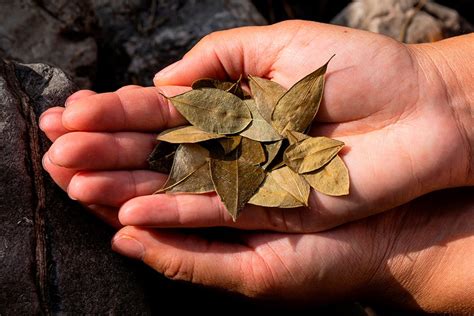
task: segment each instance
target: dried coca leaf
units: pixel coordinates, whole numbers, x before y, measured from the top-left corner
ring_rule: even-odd
[[[196,143],[213,139],[223,138],[225,135],[211,133],[204,131],[197,127],[193,126],[182,126],[170,129],[164,131],[157,136],[157,139],[161,141],[165,141],[169,143]]]
[[[226,91],[231,93],[242,99],[246,98],[245,97],[245,94],[241,87],[241,85],[242,75],[240,75],[237,81],[232,84]]]
[[[252,95],[256,103],[257,108],[261,115],[268,123],[272,123],[271,117],[278,100],[286,93],[286,89],[277,83],[273,81],[267,79],[249,75],[249,83]]]
[[[299,201],[295,198],[287,191],[280,186],[276,181],[273,176],[273,172],[268,173],[263,183],[254,196],[250,199],[248,203],[261,206],[268,207],[291,208],[300,207],[305,205]]]
[[[310,138],[310,136],[303,133],[298,132],[290,130],[287,130],[286,136],[289,141],[290,145],[291,145],[300,141]]]
[[[219,143],[222,147],[224,151],[224,154],[227,154],[231,152],[237,148],[240,145],[242,137],[240,136],[230,136],[218,140]]]
[[[215,79],[207,78],[198,79],[192,83],[192,89],[214,88],[229,92],[237,96],[242,99],[244,98],[244,93],[240,85],[241,79],[241,75],[238,80],[235,82],[223,81]]]
[[[317,113],[322,99],[324,88],[326,70],[330,59],[327,63],[315,71],[306,76],[291,87],[278,101],[272,113],[272,125],[278,130],[281,135],[285,135],[287,130],[293,130],[299,132],[303,132],[309,127]]]
[[[216,192],[232,217],[235,222],[240,212],[248,201],[254,194],[260,186],[265,177],[265,172],[260,166],[238,159],[238,151],[231,152],[232,157],[227,157],[228,160],[211,159],[210,164],[211,176],[214,186]]]
[[[334,158],[344,145],[344,143],[340,141],[325,137],[311,137],[290,145],[286,150],[283,157],[284,161],[291,169],[300,174],[310,172],[320,168],[326,164]]]
[[[173,163],[175,152],[179,145],[163,142],[159,142],[154,149],[148,158],[149,168],[151,170],[163,173],[169,173],[171,169]]]
[[[249,125],[240,135],[251,139],[257,141],[263,142],[267,142],[279,140],[283,137],[273,128],[273,126],[264,119],[258,110],[255,101],[250,99],[244,101],[250,110],[252,115],[252,121]]]
[[[266,156],[264,150],[262,146],[259,142],[243,137],[241,141],[240,148],[240,152],[239,159],[250,163],[258,165],[266,161]]]
[[[222,134],[235,134],[240,132],[250,124],[252,117],[249,109],[241,99],[231,93],[217,89],[208,88],[204,89],[192,90],[176,96],[169,98],[172,103],[183,116],[193,125],[209,133]]]
[[[349,194],[349,174],[347,169],[343,161],[340,157],[336,155],[330,162],[322,168],[313,172],[302,175],[308,183],[316,190],[327,195],[336,196],[340,196]]]
[[[214,191],[214,187],[213,183],[211,179],[209,165],[208,163],[204,163],[204,164],[183,180],[172,186],[165,192],[170,193],[208,193]]]
[[[194,89],[213,88],[226,91],[234,86],[233,82],[226,81],[222,81],[217,79],[205,78],[204,78],[194,81],[191,86],[193,90]]]
[[[168,178],[164,186],[158,192],[168,191],[174,186],[178,184],[183,181],[189,177],[198,169],[204,164],[207,164],[210,156],[209,151],[197,144],[181,144],[176,151],[172,167]]]
[[[270,143],[264,143],[262,144],[266,155],[266,161],[264,165],[261,166],[266,170],[273,161],[278,154],[283,143],[283,139],[278,141]]]
[[[277,83],[263,78],[248,76],[253,99],[241,87],[241,77],[235,83],[210,79],[200,79],[192,84],[193,90],[168,99],[192,125],[170,129],[159,134],[158,139],[163,141],[155,149],[149,159],[150,167],[161,171],[170,169],[170,163],[173,158],[169,178],[161,192],[178,193],[202,193],[216,191],[229,213],[235,221],[246,203],[268,207],[290,208],[307,206],[311,187],[328,195],[343,195],[349,193],[349,178],[348,171],[338,153],[344,144],[339,141],[324,137],[311,137],[306,134],[318,110],[324,87],[324,77],[329,61],[325,65],[302,79],[287,91]]]
[[[306,206],[308,205],[308,201],[310,192],[310,186],[303,177],[292,170],[287,166],[283,167],[272,171],[272,175],[277,184],[293,196],[297,200]]]

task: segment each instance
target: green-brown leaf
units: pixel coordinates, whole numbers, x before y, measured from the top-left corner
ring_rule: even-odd
[[[298,132],[290,130],[287,130],[287,131],[286,135],[290,145],[291,145],[300,141],[310,138],[310,136],[303,133]]]
[[[224,151],[224,154],[227,154],[231,152],[237,148],[240,145],[242,137],[240,136],[228,136],[230,137],[223,138],[218,141]]]
[[[263,142],[267,142],[279,140],[282,138],[279,134],[262,116],[257,108],[255,101],[251,99],[247,99],[249,100],[244,100],[251,112],[252,116],[252,121],[246,129],[240,133],[240,135],[257,141]]]
[[[310,187],[303,177],[296,173],[288,167],[284,165],[284,167],[274,170],[272,172],[273,177],[277,184],[293,196],[297,200],[306,206],[308,205],[308,201],[310,192]]]
[[[312,122],[318,111],[323,95],[325,78],[324,78],[329,60],[326,64],[302,79],[295,84],[279,99],[271,115],[273,126],[284,136],[287,130],[293,130],[299,132],[304,132]]]
[[[260,166],[238,159],[238,154],[235,150],[233,159],[223,160],[215,159],[211,159],[210,163],[211,177],[214,184],[214,188],[235,222],[240,212],[248,201],[258,189],[265,177],[264,171]]]
[[[326,164],[337,155],[344,145],[344,143],[340,141],[325,137],[312,137],[293,144],[288,147],[285,152],[283,157],[284,161],[291,169],[300,174],[310,172],[320,168]]]
[[[257,108],[261,115],[268,123],[272,122],[271,118],[273,110],[277,102],[286,91],[286,89],[277,83],[273,81],[267,79],[249,75],[249,83],[252,95],[256,103]]]
[[[262,145],[264,145],[264,149],[266,153],[266,161],[264,165],[262,165],[262,168],[267,169],[274,161],[274,160],[277,156],[283,144],[283,140],[279,140],[279,141],[271,143],[266,143]]]
[[[295,198],[287,191],[280,186],[275,180],[273,176],[272,172],[268,173],[263,183],[256,193],[251,198],[248,203],[261,206],[268,207],[291,208],[299,207],[305,205],[299,201]]]
[[[243,137],[241,141],[240,148],[240,152],[239,159],[257,165],[262,163],[266,161],[266,156],[264,150],[262,146],[259,142]]]
[[[228,92],[217,89],[209,88],[205,89],[192,90],[182,94],[169,98],[172,103],[183,116],[193,125],[209,133],[222,134],[232,134],[239,133],[249,125],[252,119],[250,111],[243,101],[236,96]]]
[[[316,190],[327,195],[340,196],[349,194],[349,176],[348,171],[343,161],[339,156],[335,156],[330,162],[322,168],[313,172],[302,175],[310,185]]]
[[[207,164],[209,159],[209,151],[197,144],[181,144],[176,151],[172,167],[168,178],[164,186],[158,192],[168,191],[174,186],[178,184],[183,181],[189,177],[198,169],[204,164]]]
[[[213,183],[211,179],[209,165],[208,163],[204,163],[203,165],[198,168],[187,177],[177,183],[169,188],[166,192],[173,193],[206,193],[214,191],[214,187]]]
[[[164,131],[157,136],[157,139],[161,141],[165,141],[169,143],[196,143],[213,139],[223,138],[225,135],[211,133],[204,131],[197,127],[193,126],[182,126],[170,129]]]
[[[238,80],[235,82],[223,81],[215,79],[207,78],[198,79],[192,83],[192,89],[196,89],[213,88],[218,89],[229,92],[237,96],[242,99],[244,98],[244,93],[240,85],[241,79],[241,75]]]

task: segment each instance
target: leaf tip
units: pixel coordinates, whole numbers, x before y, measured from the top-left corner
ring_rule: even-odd
[[[336,55],[337,54],[333,54],[326,63],[326,65],[329,64],[329,63]]]
[[[166,96],[164,93],[160,92],[157,93],[167,100],[170,100],[171,98]]]

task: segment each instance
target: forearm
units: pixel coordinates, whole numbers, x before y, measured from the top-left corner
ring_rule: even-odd
[[[410,47],[415,53],[416,62],[420,65],[428,82],[427,89],[430,89],[430,85],[435,81],[441,82],[447,101],[446,106],[450,106],[457,123],[459,134],[466,149],[465,151],[468,167],[465,173],[466,178],[457,185],[474,185],[474,93],[474,34],[460,36],[434,43],[411,45]]]

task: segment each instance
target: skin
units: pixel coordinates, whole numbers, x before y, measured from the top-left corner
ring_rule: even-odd
[[[472,272],[461,254],[473,249],[472,226],[472,203],[468,200],[455,206],[438,203],[441,211],[433,218],[426,215],[434,205],[414,202],[377,217],[342,226],[324,233],[317,232],[394,208],[432,191],[474,184],[472,142],[472,73],[468,56],[474,50],[473,35],[429,45],[407,46],[380,35],[346,28],[301,21],[291,21],[265,27],[249,27],[214,33],[203,39],[182,60],[159,73],[155,79],[156,88],[129,86],[112,93],[96,94],[91,91],[80,91],[69,98],[65,108],[51,108],[41,117],[40,126],[54,142],[43,161],[46,170],[64,190],[115,226],[119,226],[115,212],[119,208],[118,218],[124,227],[114,238],[113,249],[125,255],[140,259],[169,277],[235,290],[251,296],[274,296],[280,293],[288,299],[337,299],[359,293],[369,283],[375,288],[401,288],[413,299],[399,303],[432,311],[466,311],[472,308],[473,289],[460,278],[456,289],[437,285],[447,283],[444,275]],[[173,95],[186,91],[194,80],[203,77],[235,79],[249,74],[269,78],[287,87],[324,63],[335,52],[336,56],[329,65],[324,99],[310,134],[327,136],[346,142],[346,148],[342,155],[351,175],[351,194],[345,197],[330,197],[312,191],[309,209],[286,210],[248,207],[234,224],[216,195],[149,195],[164,183],[166,176],[147,171],[145,161],[154,146],[154,133],[186,122],[160,94]],[[208,241],[196,235],[150,229],[145,226],[178,228],[228,226],[251,232],[237,232],[238,242]],[[428,221],[430,226],[419,231],[406,229],[406,224]],[[412,261],[407,246],[416,241],[417,260]],[[440,230],[446,232],[447,246],[438,250],[445,240],[431,233]],[[375,244],[373,235],[383,232]],[[253,232],[261,229],[280,233]],[[454,264],[455,272],[447,272]],[[453,227],[445,224],[453,220]],[[459,287],[467,292],[459,294]]]

